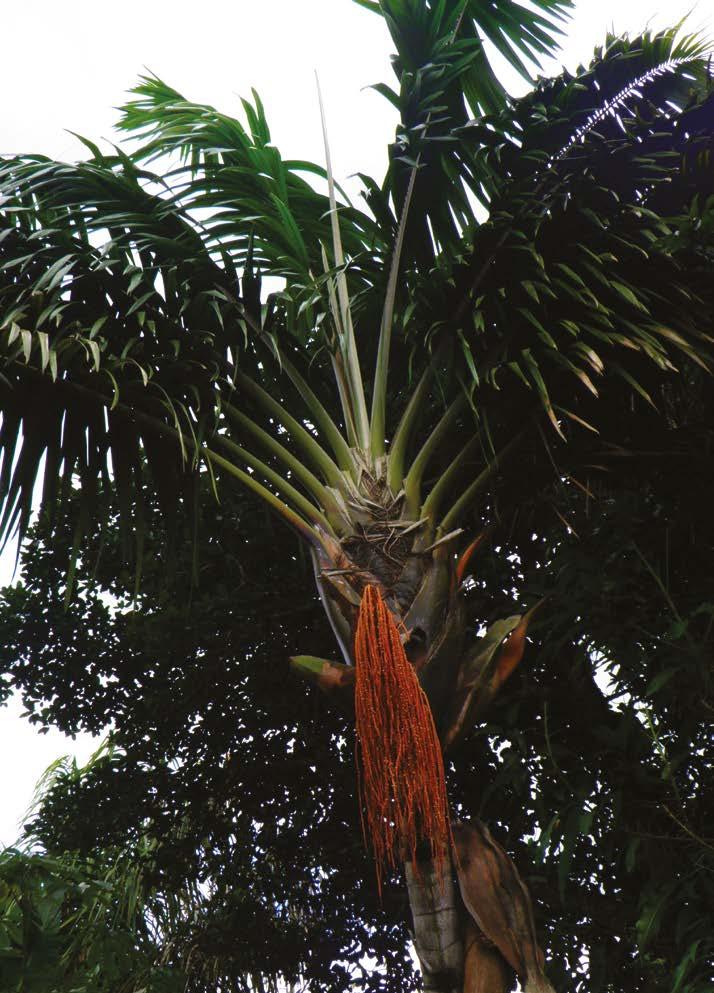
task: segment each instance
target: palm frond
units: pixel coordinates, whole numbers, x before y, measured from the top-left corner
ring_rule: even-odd
[[[486,138],[486,127],[474,124],[474,142],[489,141],[493,176],[490,216],[476,234],[471,258],[456,276],[452,321],[464,334],[465,358],[491,386],[500,385],[504,372],[536,392],[557,428],[549,387],[574,374],[586,393],[597,394],[597,381],[608,369],[632,386],[645,358],[662,370],[674,370],[677,351],[706,362],[709,345],[706,307],[698,297],[684,259],[679,257],[671,236],[679,222],[657,209],[661,189],[680,183],[684,160],[702,143],[687,123],[687,105],[700,109],[711,102],[711,79],[702,41],[668,31],[631,40],[613,40],[587,71],[542,83],[535,94],[513,104]],[[695,189],[691,188],[671,213],[687,211]]]
[[[553,54],[572,3],[543,0],[528,6],[503,0],[486,5],[472,0],[446,0],[424,3],[413,0],[383,0],[377,5],[364,5],[383,16],[396,48],[393,64],[397,80],[397,89],[379,83],[376,88],[399,110],[400,119],[396,139],[390,151],[390,169],[387,182],[399,216],[403,215],[407,190],[413,187],[412,206],[405,240],[407,256],[426,263],[440,247],[455,250],[462,236],[475,225],[474,205],[484,197],[478,158],[452,134],[471,118],[498,112],[505,104],[508,96],[493,68],[490,53],[494,50],[524,77],[529,78],[529,65],[537,66],[541,57]]]
[[[255,91],[252,101],[241,101],[247,125],[206,105],[192,103],[155,76],[145,76],[132,91],[133,97],[124,105],[118,127],[140,143],[132,158],[138,162],[150,162],[158,158],[175,164],[168,177],[185,210],[196,216],[206,211],[205,236],[209,248],[230,254],[237,268],[243,267],[252,246],[256,265],[267,275],[291,278],[294,283],[306,282],[321,270],[320,245],[325,236],[325,220],[331,209],[329,194],[317,192],[307,177],[327,181],[327,170],[311,162],[284,160],[273,144],[263,106]],[[370,217],[347,203],[340,210],[341,235],[346,257],[353,258],[366,250],[380,234]]]
[[[243,103],[244,123],[186,99],[155,77],[143,78],[123,112],[121,129],[139,144],[130,157],[118,149],[106,155],[88,141],[89,160],[72,166],[35,157],[9,160],[0,168],[0,320],[3,354],[0,488],[4,496],[0,534],[28,528],[36,480],[43,479],[42,513],[54,514],[79,487],[81,498],[75,545],[102,514],[102,501],[115,494],[123,527],[141,543],[143,490],[149,477],[167,514],[182,495],[181,478],[209,466],[251,487],[305,535],[345,531],[364,470],[388,471],[387,486],[396,497],[405,481],[408,513],[437,522],[437,506],[455,520],[498,469],[501,452],[537,398],[556,432],[567,434],[563,421],[594,427],[590,403],[608,375],[647,402],[657,402],[650,375],[672,372],[679,356],[706,365],[711,361],[706,248],[694,234],[703,198],[714,192],[705,164],[712,140],[711,76],[701,40],[672,31],[610,40],[590,66],[539,84],[529,98],[486,97],[483,40],[498,31],[501,54],[525,72],[525,60],[550,52],[564,4],[463,3],[386,0],[379,7],[397,44],[398,91],[386,91],[402,115],[385,185],[364,177],[371,217],[343,200],[330,169],[280,158],[258,96]],[[366,412],[355,407],[357,347],[379,351],[372,398],[372,452],[365,451]],[[387,368],[413,394],[409,404],[387,393]],[[410,453],[417,418],[432,434]],[[262,276],[280,277],[285,287],[264,296]],[[388,461],[382,459],[392,414],[397,426]],[[454,452],[447,431],[457,425],[467,435]],[[332,364],[344,425],[325,373]],[[498,393],[507,383],[512,400],[505,409]],[[481,97],[469,88],[474,72],[481,81]]]
[[[2,473],[5,484],[2,532],[5,540],[16,526],[23,535],[30,518],[35,478],[44,476],[41,512],[54,513],[78,481],[82,494],[83,521],[76,540],[100,512],[97,491],[101,478],[106,482],[112,463],[122,464],[117,484],[125,519],[141,520],[141,501],[127,502],[130,487],[138,494],[137,470],[147,428],[139,428],[125,410],[138,406],[161,423],[171,424],[189,436],[199,437],[210,428],[212,386],[221,364],[213,333],[221,332],[220,309],[213,289],[226,281],[192,229],[177,212],[141,187],[138,174],[117,159],[72,166],[40,160],[16,160],[5,164],[0,172],[3,191],[0,300],[3,378]],[[188,334],[200,322],[203,335]],[[184,451],[184,459],[193,460],[195,453]],[[151,466],[150,443],[145,455]]]
[[[225,469],[230,463],[204,447],[219,425],[217,397],[232,393],[237,357],[244,350],[244,313],[231,260],[216,260],[200,229],[167,191],[164,182],[121,154],[105,156],[97,151],[91,161],[72,165],[41,159],[17,159],[4,162],[0,174],[4,198],[0,220],[0,318],[2,357],[0,451],[4,500],[0,521],[2,541],[17,531],[22,539],[32,516],[36,481],[43,480],[38,512],[54,519],[71,496],[79,495],[80,509],[75,537],[75,555],[87,531],[106,515],[108,493],[115,492],[121,528],[135,536],[138,562],[143,531],[145,464],[165,513],[170,519],[177,503],[192,491],[179,481],[197,470],[205,454]],[[251,453],[230,470],[234,476],[258,465]],[[295,523],[300,523],[284,505],[266,491],[264,496]]]

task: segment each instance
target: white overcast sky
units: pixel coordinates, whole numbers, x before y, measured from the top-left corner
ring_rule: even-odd
[[[39,152],[61,159],[81,156],[81,147],[68,132],[111,139],[116,110],[139,75],[148,69],[193,100],[212,103],[228,114],[239,113],[239,99],[255,87],[264,101],[274,140],[285,156],[323,161],[314,72],[319,73],[326,106],[335,173],[342,179],[359,170],[382,179],[386,146],[394,131],[393,109],[368,86],[377,81],[391,81],[389,38],[380,19],[347,0],[171,0],[123,0],[120,4],[91,0],[27,0],[22,4],[4,5],[0,21],[4,43],[0,67],[0,153]],[[688,26],[714,39],[714,0],[661,0],[657,6],[646,0],[578,0],[558,58],[546,68],[549,75],[587,60],[608,30],[637,32],[647,24],[654,28],[672,25],[689,13]],[[98,743],[89,738],[72,742],[55,732],[40,737],[20,716],[22,706],[17,700],[0,712],[0,844],[12,844],[37,779],[52,759],[71,750],[84,760]]]

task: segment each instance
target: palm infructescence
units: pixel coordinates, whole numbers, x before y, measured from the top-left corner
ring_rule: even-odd
[[[105,154],[89,142],[89,159],[72,166],[29,155],[3,162],[0,231],[2,534],[27,528],[38,474],[43,478],[41,511],[51,516],[80,489],[74,551],[115,499],[121,523],[141,562],[144,486],[150,482],[167,516],[198,484],[247,486],[287,521],[310,547],[320,597],[343,656],[340,661],[296,655],[294,668],[338,696],[350,697],[354,680],[353,639],[365,588],[378,588],[401,631],[404,648],[428,700],[445,752],[478,720],[520,659],[532,610],[496,621],[476,640],[469,634],[459,594],[474,552],[558,447],[563,463],[576,461],[580,436],[597,430],[600,383],[645,403],[681,360],[709,365],[711,332],[709,245],[690,236],[711,213],[714,189],[708,165],[714,131],[714,99],[704,43],[675,31],[609,40],[589,67],[542,82],[525,99],[507,99],[484,54],[484,36],[524,75],[524,59],[549,53],[569,3],[541,0],[527,9],[514,2],[357,1],[385,19],[396,48],[396,88],[381,87],[401,119],[383,184],[363,175],[367,211],[346,202],[327,167],[283,160],[273,145],[259,98],[244,102],[245,124],[188,101],[155,77],[142,79],[119,124],[133,138],[132,151]],[[484,827],[453,827],[463,905],[425,859],[406,870],[426,988],[436,991],[509,989],[511,966],[530,990],[547,989],[526,892],[512,864]],[[261,276],[280,277],[281,289],[261,296]]]

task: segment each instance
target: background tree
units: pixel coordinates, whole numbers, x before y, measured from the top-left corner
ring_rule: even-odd
[[[53,856],[38,849],[37,839],[29,832],[20,849],[6,849],[0,856],[0,972],[4,989],[34,993],[89,993],[93,991],[170,991],[227,989],[244,990],[286,988],[275,976],[237,972],[252,965],[238,956],[226,955],[223,945],[240,914],[242,932],[250,933],[247,892],[233,891],[231,899],[208,879],[199,880],[194,873],[168,877],[162,842],[152,834],[150,821],[129,834],[121,834],[122,844],[103,848],[95,835],[91,849]],[[76,792],[98,766],[109,767],[116,761],[112,747],[102,747],[83,769],[66,760],[58,760],[44,776],[35,801],[39,807],[45,794],[61,793],[66,797]],[[274,930],[273,950],[279,970],[289,969],[289,935]],[[266,943],[268,937],[264,931],[258,945]],[[187,831],[179,829],[178,840]]]
[[[34,159],[10,161],[5,170],[5,280],[0,291],[8,334],[2,425],[4,529],[27,528],[36,473],[44,471],[43,512],[56,522],[68,501],[78,501],[68,587],[71,591],[78,554],[96,518],[107,518],[112,487],[125,541],[133,525],[137,566],[143,559],[146,528],[144,463],[168,519],[180,500],[199,506],[187,486],[231,477],[258,494],[290,523],[310,548],[322,603],[348,664],[364,588],[377,588],[405,632],[404,647],[426,691],[443,746],[451,749],[481,718],[523,652],[528,612],[504,617],[481,605],[484,632],[468,620],[464,582],[473,545],[459,558],[453,552],[462,523],[482,532],[524,510],[523,477],[537,491],[548,485],[551,461],[569,474],[591,454],[586,443],[561,449],[556,437],[601,425],[603,410],[622,410],[617,378],[634,403],[649,402],[674,370],[673,353],[706,364],[709,314],[709,250],[687,230],[708,218],[706,156],[711,138],[710,78],[701,42],[670,32],[611,42],[587,70],[538,85],[532,97],[508,102],[487,65],[479,30],[521,69],[523,56],[548,50],[561,4],[542,2],[540,14],[505,1],[488,14],[475,4],[364,3],[385,16],[397,48],[397,90],[381,87],[402,117],[384,186],[364,178],[370,215],[347,205],[338,212],[329,167],[327,196],[316,193],[297,173],[322,171],[306,163],[283,163],[271,144],[260,101],[245,105],[248,127],[186,101],[158,80],[144,80],[121,125],[144,142],[134,154],[106,156],[90,144],[91,160],[73,167]],[[451,989],[479,981],[443,955],[462,940],[434,914],[435,961],[417,941],[431,989]],[[529,925],[512,948],[476,914],[477,922],[534,991],[544,984]],[[341,665],[300,655],[296,668],[342,685],[353,678]],[[261,304],[259,272],[285,279],[285,288]],[[469,838],[509,873],[506,854],[477,832]],[[174,156],[177,164],[165,179],[148,171],[148,162]],[[331,364],[340,407],[331,409],[323,377]],[[608,403],[592,403],[593,376],[604,376]],[[360,367],[359,353],[378,356],[372,381]],[[413,858],[416,836],[399,838]],[[387,801],[408,806],[409,796],[392,795]],[[425,889],[424,867],[411,899]],[[430,836],[434,856],[446,839]],[[386,421],[396,425],[386,451]],[[364,755],[368,723],[358,737]],[[476,200],[489,212],[480,223]]]
[[[292,558],[299,546],[248,500],[223,508],[219,522],[209,498],[201,530],[201,584],[192,592],[190,543],[178,544],[171,585],[166,585],[166,538],[150,527],[140,600],[132,599],[133,571],[123,569],[118,533],[108,539],[96,570],[97,543],[89,544],[79,565],[77,594],[64,611],[64,566],[73,535],[69,520],[52,539],[34,532],[28,545],[25,583],[6,590],[0,620],[6,682],[22,689],[36,719],[71,733],[115,720],[116,752],[81,778],[59,774],[32,830],[53,858],[67,851],[87,855],[136,844],[149,823],[161,845],[147,860],[163,888],[179,888],[191,879],[212,879],[223,895],[198,915],[187,939],[193,948],[219,949],[223,981],[238,983],[250,972],[331,990],[345,989],[346,971],[367,991],[415,983],[406,951],[408,910],[397,888],[385,888],[381,908],[359,836],[352,770],[351,721],[313,695],[306,709],[299,683],[288,674],[286,656],[321,619],[319,603],[296,605],[290,590],[309,577],[309,566]],[[463,816],[481,816],[515,857],[534,896],[539,926],[555,987],[590,990],[707,989],[711,981],[711,665],[711,405],[694,375],[669,402],[670,428],[653,412],[631,420],[628,434],[613,410],[619,471],[582,477],[591,495],[553,473],[551,484],[522,508],[503,544],[484,551],[468,594],[469,614],[477,623],[549,587],[552,605],[536,625],[527,669],[514,675],[508,693],[465,741],[448,773],[452,798]],[[268,560],[290,583],[254,583],[259,563]],[[230,576],[242,576],[241,596],[225,580],[224,555]],[[363,972],[363,949],[385,969]],[[236,923],[228,895],[242,894]],[[100,591],[109,592],[116,611],[112,619]],[[238,527],[244,539],[225,548]],[[609,445],[596,438],[599,459]]]

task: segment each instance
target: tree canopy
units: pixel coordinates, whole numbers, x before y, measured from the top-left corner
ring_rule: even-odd
[[[120,522],[141,547],[144,523],[137,465],[146,461],[168,517],[186,494],[176,479],[182,468],[166,439],[173,439],[188,468],[207,459],[204,478],[219,473],[254,489],[299,528],[316,525],[342,536],[352,526],[339,502],[362,471],[355,451],[384,456],[386,421],[390,424],[389,483],[409,482],[408,512],[424,511],[448,527],[458,522],[479,494],[451,474],[427,505],[424,484],[456,456],[477,475],[541,407],[559,433],[599,420],[592,400],[603,372],[647,400],[649,378],[686,357],[698,362],[708,353],[708,260],[670,219],[690,217],[690,226],[706,225],[711,207],[708,162],[712,101],[705,45],[675,30],[628,39],[609,38],[590,66],[537,84],[530,96],[510,101],[489,70],[477,27],[513,61],[553,49],[554,30],[567,4],[542,0],[538,15],[508,0],[490,18],[477,4],[390,2],[378,5],[395,41],[397,87],[381,87],[400,119],[383,183],[364,176],[365,208],[338,201],[333,179],[319,164],[281,159],[258,96],[243,102],[245,123],[190,101],[156,77],[143,78],[124,109],[118,126],[136,145],[104,153],[90,141],[86,161],[60,164],[36,155],[7,159],[0,173],[4,196],[0,316],[7,331],[1,448],[5,456],[3,533],[24,532],[31,518],[33,483],[43,477],[42,506],[50,515],[68,498],[75,475],[82,481],[75,547],[103,513],[97,481],[111,479],[119,500]],[[475,427],[461,403],[462,385],[485,434],[461,455],[452,440]],[[277,277],[285,284],[261,303],[262,278]],[[331,374],[337,377],[339,409],[327,412]],[[270,426],[277,422],[296,450],[288,454]],[[298,423],[301,416],[316,426],[320,443]],[[418,390],[406,417],[406,390]],[[427,448],[413,449],[417,427]]]

